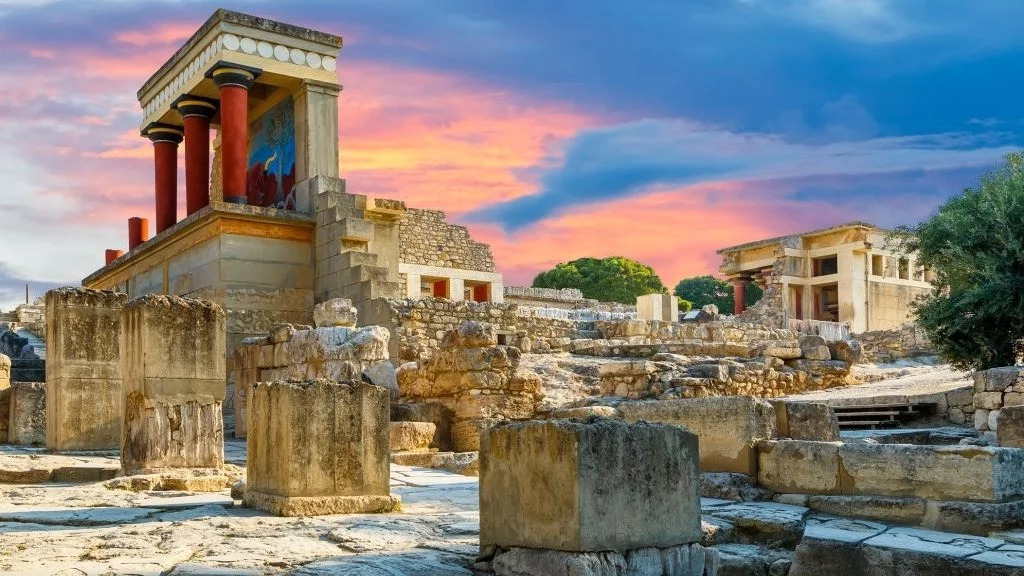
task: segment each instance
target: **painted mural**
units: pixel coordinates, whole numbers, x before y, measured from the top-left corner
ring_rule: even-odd
[[[267,111],[250,126],[250,134],[247,185],[248,204],[294,210],[295,159],[295,130],[294,107],[292,98],[288,97]]]

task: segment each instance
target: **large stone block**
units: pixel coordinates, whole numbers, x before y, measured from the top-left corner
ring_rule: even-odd
[[[762,441],[758,447],[758,485],[778,493],[821,494],[841,494],[841,469],[839,455],[840,442],[814,442],[794,440]]]
[[[953,445],[949,446],[932,446],[897,444],[846,444],[841,447],[839,452],[848,489],[844,489],[845,493],[924,498],[936,500],[953,500],[998,502],[1024,496],[1024,453],[1017,449]]]
[[[46,439],[46,389],[44,384],[40,382],[15,382],[7,392],[9,396],[9,427],[7,440],[13,444],[43,444]]]
[[[245,501],[248,506],[284,516],[379,512],[387,512],[397,508],[399,500],[389,494],[389,394],[385,389],[358,381],[339,382],[321,379],[302,382],[258,382],[250,389],[248,405],[249,423],[247,464],[248,474]]]
[[[47,347],[46,370],[46,445],[53,450],[97,450],[114,449],[119,446],[123,413],[121,388],[120,343],[122,328],[122,310],[128,297],[121,293],[80,288],[59,288],[46,293],[46,333]]]
[[[502,423],[482,433],[480,457],[480,492],[481,550],[517,547],[549,549],[571,552],[622,551],[649,547],[666,548],[700,541],[701,534],[698,489],[697,436],[677,426],[641,422],[630,424],[615,420],[597,418],[589,420],[557,420]]]
[[[221,407],[226,391],[226,348],[225,315],[220,307],[211,302],[174,296],[146,295],[129,302],[124,306],[121,357],[124,398],[124,419],[121,455],[122,467],[129,472],[168,468],[219,468],[223,463],[223,423]]]
[[[776,415],[778,437],[800,440],[808,440],[830,442],[840,441],[837,417],[834,412],[826,403],[792,402],[777,400],[772,400]]]
[[[624,420],[631,422],[642,420],[672,424],[683,426],[700,436],[700,467],[703,472],[734,472],[757,476],[757,458],[755,446],[759,440],[774,438],[776,434],[776,419],[774,408],[766,401],[747,396],[727,396],[719,397],[636,402],[620,404],[619,410]]]
[[[997,412],[999,412],[996,432],[997,442],[1000,447],[1024,448],[1024,406],[1020,405],[1006,406]]]

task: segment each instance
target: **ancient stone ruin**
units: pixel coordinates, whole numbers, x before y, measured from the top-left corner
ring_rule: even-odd
[[[907,298],[928,288],[927,277],[873,244],[881,231],[862,222],[722,250],[739,303],[750,281],[765,286],[765,298],[748,310],[706,308],[680,319],[670,294],[644,295],[635,306],[587,300],[579,291],[505,287],[490,249],[439,212],[349,191],[338,163],[338,36],[220,9],[140,88],[141,132],[153,142],[156,198],[153,237],[145,217],[130,218],[127,250],[109,249],[104,265],[75,288],[57,288],[36,304],[21,306],[0,325],[0,572],[16,574],[360,574],[757,576],[868,575],[1007,575],[1024,573],[1024,372],[1015,366],[965,376],[941,365],[917,330],[904,324]],[[186,216],[177,220],[177,156],[184,142]],[[269,162],[277,144],[292,150],[287,167]]]

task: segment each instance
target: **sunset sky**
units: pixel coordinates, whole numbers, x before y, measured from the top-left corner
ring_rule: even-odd
[[[562,260],[623,255],[652,265],[670,287],[684,277],[717,271],[715,248],[856,219],[887,226],[917,222],[1020,146],[1024,137],[1024,33],[1024,2],[997,0],[713,0],[644,1],[568,0],[431,0],[209,1],[0,0],[0,309],[7,310],[23,298],[26,281],[35,297],[53,285],[74,284],[102,265],[104,248],[126,249],[128,216],[153,216],[152,147],[137,134],[141,113],[134,92],[218,6],[342,35],[346,41],[339,60],[341,170],[351,192],[397,198],[414,207],[439,208],[491,246],[507,284],[528,284],[535,274]],[[179,178],[179,216],[184,214],[183,178]]]

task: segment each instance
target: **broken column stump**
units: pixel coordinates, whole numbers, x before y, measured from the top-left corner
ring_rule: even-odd
[[[223,464],[223,422],[221,408],[226,391],[225,368],[226,334],[224,313],[218,305],[207,301],[160,295],[146,295],[129,302],[124,306],[121,351],[122,373],[124,384],[124,424],[122,434],[121,464],[127,475],[180,468],[221,468]]]
[[[386,389],[359,381],[339,381],[316,379],[308,381],[258,382],[251,387],[247,404],[249,427],[247,438],[247,487],[244,501],[247,506],[282,516],[389,512],[399,507],[400,499],[390,494],[389,431],[389,393]]]
[[[121,313],[128,296],[121,293],[80,288],[59,288],[46,293],[46,337],[47,347],[46,370],[46,446],[52,450],[107,450],[119,448],[122,416],[122,387],[120,359]]]
[[[502,423],[482,432],[480,458],[480,488],[481,558],[490,558],[496,574],[575,573],[580,566],[610,566],[623,573],[700,576],[717,572],[717,553],[699,546],[701,535],[697,436],[678,426],[643,422],[631,424],[611,419],[594,418],[587,420],[560,420]]]

